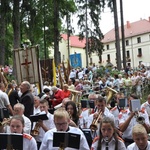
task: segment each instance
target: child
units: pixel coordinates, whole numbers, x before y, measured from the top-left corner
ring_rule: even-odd
[[[126,148],[122,140],[120,139],[122,138],[117,137],[116,131],[114,123],[114,119],[113,121],[112,119],[108,117],[103,117],[100,123],[99,137],[97,137],[95,138],[91,147],[91,150],[111,150],[109,149],[114,150],[126,150]]]

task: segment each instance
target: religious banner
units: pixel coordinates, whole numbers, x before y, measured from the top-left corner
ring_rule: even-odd
[[[53,59],[47,59],[45,60],[40,60],[40,64],[41,68],[42,76],[43,81],[48,81],[53,82]]]
[[[79,67],[82,68],[82,63],[81,56],[80,52],[79,54],[75,53],[76,54],[72,54],[70,55],[71,65],[74,69],[75,68]]]
[[[24,49],[16,49],[14,50],[16,66],[16,69],[17,81],[19,85],[22,81],[27,81],[31,83],[31,84],[40,83],[40,72],[39,65],[38,54],[37,56],[38,52],[38,47],[36,46],[34,47],[28,47]]]

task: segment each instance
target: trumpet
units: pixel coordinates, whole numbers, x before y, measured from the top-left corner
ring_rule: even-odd
[[[72,116],[70,112],[70,110],[68,113],[71,120],[72,120]]]
[[[7,125],[10,123],[11,118],[8,118],[8,119],[2,122],[0,122],[0,127]]]
[[[38,121],[35,125],[34,129],[31,131],[31,135],[34,136],[40,135],[39,134],[40,124],[39,126]]]
[[[136,116],[136,121],[140,124],[144,124],[145,122],[145,118],[142,116],[141,116],[139,111],[137,112],[135,118]]]
[[[97,130],[98,128],[98,122],[99,120],[102,116],[102,112],[103,111],[99,110],[97,118],[94,118],[91,125],[90,126],[91,131],[93,132]]]

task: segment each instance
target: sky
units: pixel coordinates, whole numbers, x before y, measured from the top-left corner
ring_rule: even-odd
[[[124,23],[125,25],[128,20],[131,23],[137,21],[141,19],[148,19],[150,16],[150,0],[122,0],[123,4],[123,11],[124,19]],[[111,13],[109,8],[105,8],[104,11],[105,12],[101,14],[100,29],[101,29],[103,34],[107,33],[109,31],[113,28],[114,28],[114,22],[113,13]],[[77,26],[77,21],[74,17],[73,19],[73,26],[75,29],[75,34],[78,34],[79,32],[79,30]],[[120,27],[120,0],[117,0],[118,16],[118,21]]]
[[[128,20],[131,23],[137,21],[141,19],[147,19],[147,21],[150,16],[150,0],[122,0],[123,2],[123,9],[124,19],[124,23],[125,25]],[[112,14],[108,8],[107,7],[104,11],[104,13],[102,15],[102,20],[100,22],[100,27],[104,35],[106,33],[113,28],[114,28],[114,23],[113,12]],[[120,24],[120,5],[119,1],[121,0],[117,0],[118,16],[119,26]]]

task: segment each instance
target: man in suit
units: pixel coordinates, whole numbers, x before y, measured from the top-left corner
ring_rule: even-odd
[[[20,103],[22,103],[25,107],[24,115],[29,118],[31,114],[32,115],[33,114],[34,104],[34,98],[30,90],[31,88],[31,86],[29,82],[27,81],[23,81],[20,86],[20,90],[22,94],[20,99]]]

